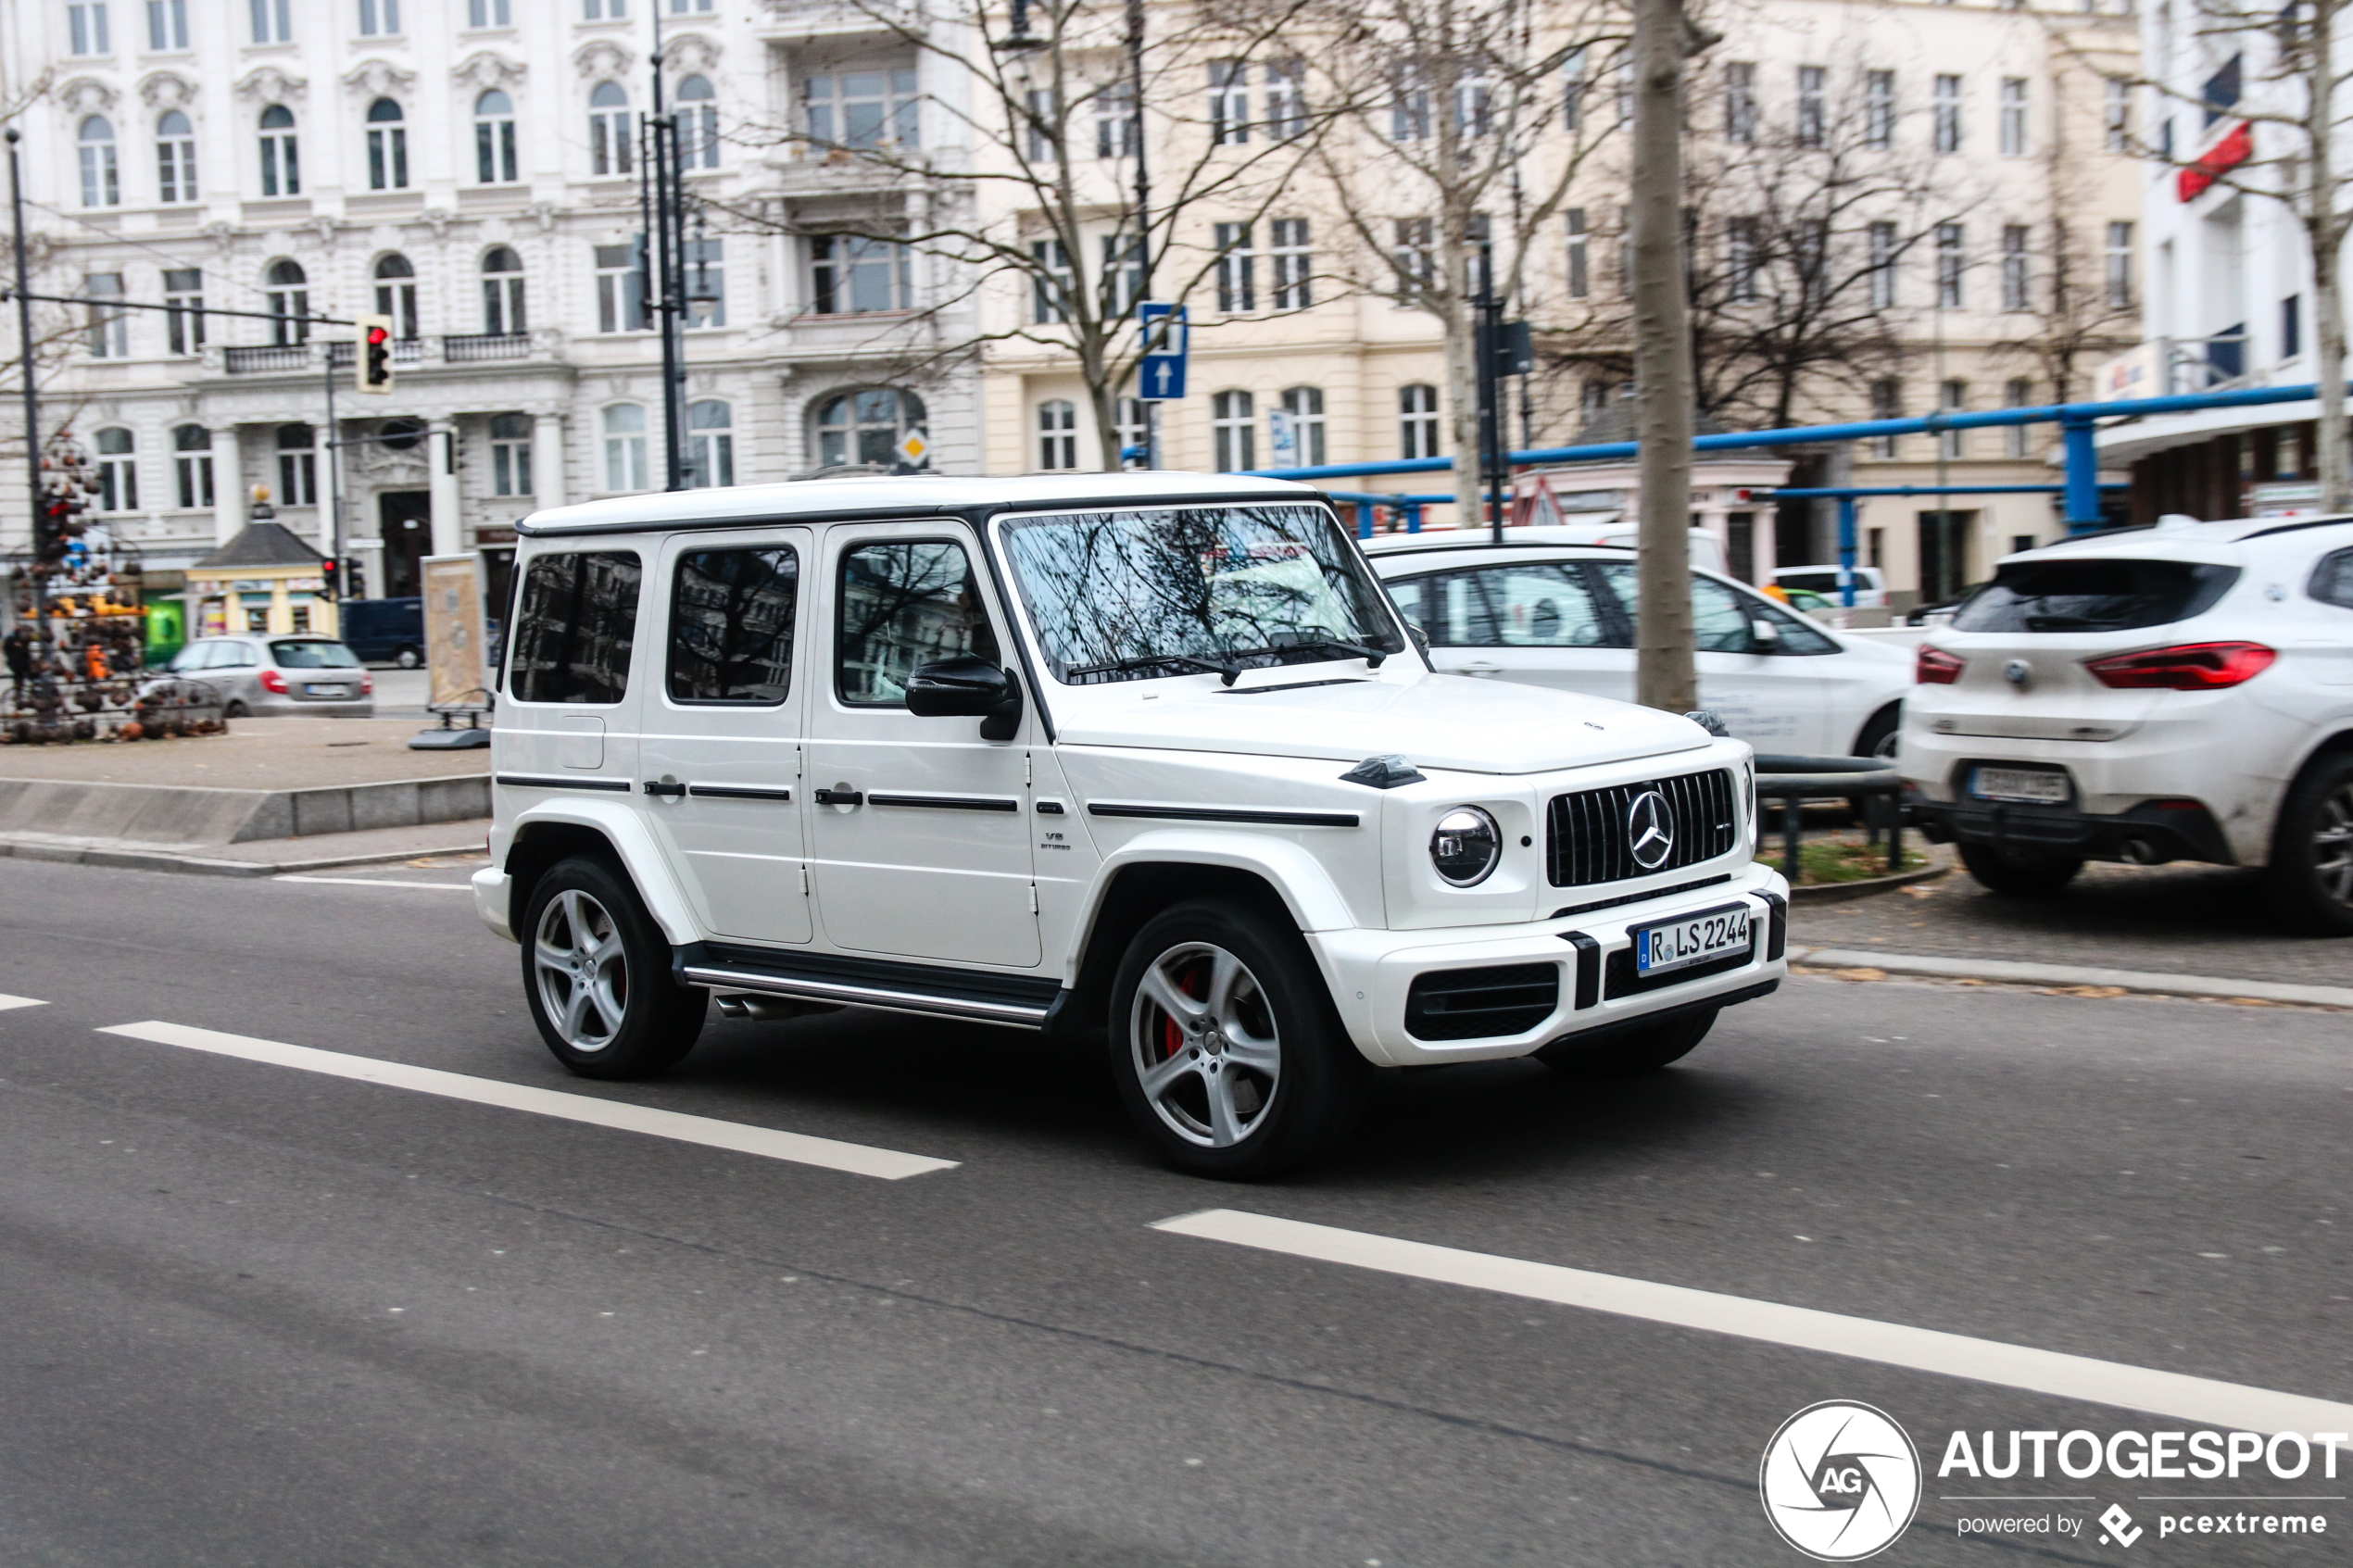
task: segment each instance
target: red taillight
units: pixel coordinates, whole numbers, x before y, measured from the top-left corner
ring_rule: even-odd
[[[1965,660],[1946,651],[1923,645],[1918,647],[1916,660],[1916,681],[1919,684],[1954,684],[1958,680],[1965,667]]]
[[[2157,688],[2195,691],[2228,688],[2243,683],[2269,668],[2278,658],[2275,650],[2264,645],[2242,642],[2218,642],[2179,646],[2086,661],[2085,667],[2100,683],[2114,688],[2135,689]]]
[[[360,684],[361,696],[371,696],[373,689],[373,682],[371,673],[362,672]]]
[[[266,691],[277,695],[286,695],[289,689],[288,684],[283,675],[278,670],[264,668],[259,674],[259,683]]]

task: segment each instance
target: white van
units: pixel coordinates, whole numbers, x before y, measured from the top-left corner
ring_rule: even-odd
[[[1176,1165],[1207,1175],[1255,1177],[1307,1160],[1348,1130],[1373,1069],[1532,1055],[1571,1071],[1659,1068],[1697,1046],[1721,1007],[1770,993],[1784,973],[1786,884],[1758,863],[1751,747],[1681,717],[1584,696],[1435,674],[1327,504],[1311,487],[1236,476],[1157,473],[1002,479],[863,477],[611,499],[536,514],[522,522],[495,763],[493,863],[472,879],[481,918],[522,947],[522,984],[541,1035],[567,1068],[598,1078],[660,1072],[691,1048],[715,991],[738,1012],[855,1005],[1101,1039],[1135,1123]]]
[[[1785,590],[1808,590],[1843,606],[1845,583],[1843,568],[1834,564],[1778,567],[1770,575],[1770,583]],[[1858,565],[1852,570],[1855,591],[1855,607],[1886,608],[1888,602],[1884,574],[1880,568]]]

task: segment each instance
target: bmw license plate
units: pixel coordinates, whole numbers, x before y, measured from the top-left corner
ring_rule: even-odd
[[[1975,770],[1970,794],[1982,799],[2044,804],[2065,804],[2072,796],[2067,773],[2054,770],[1981,767]]]
[[[1743,903],[1715,909],[1671,921],[1633,928],[1630,933],[1638,976],[1647,976],[1699,964],[1734,953],[1744,953],[1752,948],[1751,907]]]

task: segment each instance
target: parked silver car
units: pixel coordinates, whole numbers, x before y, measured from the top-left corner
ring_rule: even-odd
[[[170,673],[207,683],[220,692],[225,717],[293,715],[373,718],[373,679],[345,644],[322,635],[295,634],[283,636],[244,635],[204,638],[186,646],[170,663]]]

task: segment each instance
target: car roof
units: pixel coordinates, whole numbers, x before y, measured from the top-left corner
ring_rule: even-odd
[[[739,526],[771,521],[819,521],[940,516],[1040,506],[1164,504],[1181,501],[1314,500],[1320,494],[1310,484],[1245,475],[1156,471],[997,477],[950,476],[941,474],[863,475],[614,497],[533,513],[516,526],[525,536]]]
[[[1484,559],[1505,565],[1539,560],[1610,560],[1629,563],[1636,558],[1633,549],[1604,546],[1528,543],[1514,542],[1499,546],[1437,546],[1424,549],[1394,549],[1371,552],[1368,558],[1377,573],[1386,578],[1415,572],[1455,568],[1465,556],[1480,553]]]
[[[2175,548],[2191,558],[2206,558],[2218,547],[2298,534],[2318,534],[2310,543],[2324,548],[2336,543],[2329,534],[2340,531],[2353,537],[2353,515],[2321,518],[2259,518],[2203,521],[2182,518],[2162,519],[2155,525],[2107,530],[2067,537],[2004,559],[2094,554],[2139,557],[2162,556]]]
[[[1384,534],[1360,541],[1361,547],[1371,557],[1431,550],[1450,550],[1525,546],[1572,546],[1604,551],[1606,555],[1623,557],[1632,554],[1632,546],[1601,543],[1591,536],[1597,532],[1623,532],[1622,525],[1609,528],[1565,526],[1507,526],[1504,545],[1498,547],[1489,528],[1442,530],[1411,533]]]

